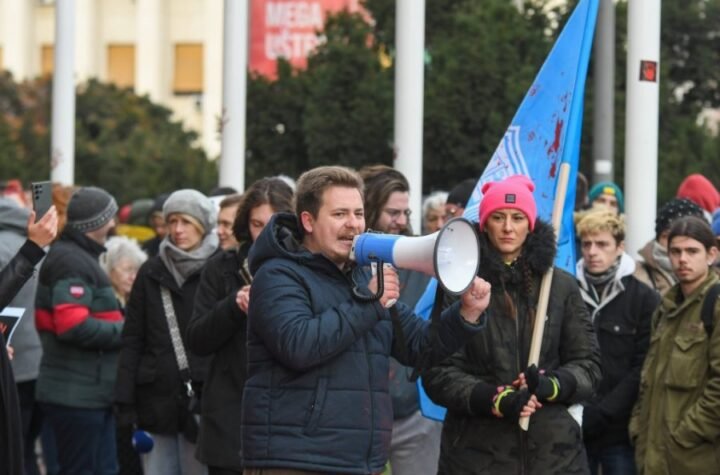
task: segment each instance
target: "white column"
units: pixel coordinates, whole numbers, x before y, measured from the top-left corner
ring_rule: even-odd
[[[20,81],[30,78],[35,75],[32,69],[32,49],[34,45],[33,36],[33,17],[35,1],[27,0],[4,0],[3,5],[3,10],[0,16],[0,34],[2,34],[3,56],[3,67],[12,73],[15,80]]]
[[[396,4],[396,48],[394,138],[396,151],[395,168],[405,175],[410,185],[410,207],[413,213],[410,222],[415,233],[421,233],[422,172],[423,154],[424,69],[424,46],[425,0],[398,0]]]
[[[57,0],[55,8],[55,32],[52,115],[51,158],[51,180],[68,186],[74,184],[75,85],[73,76],[74,70],[74,64],[75,0]]]
[[[141,95],[148,94],[153,102],[164,102],[168,85],[165,81],[164,67],[168,63],[166,55],[169,51],[167,42],[165,0],[136,0],[136,93]]]
[[[99,0],[77,0],[77,7],[76,12],[77,16],[76,45],[76,80],[79,82],[84,82],[93,77],[98,77],[99,73],[99,53],[104,44],[99,36],[98,25],[99,21],[97,13],[98,9],[97,4]]]
[[[660,32],[661,5],[660,0],[633,0],[628,3],[628,35],[625,152],[625,213],[630,217],[627,221],[626,250],[633,255],[637,255],[637,251],[650,239],[654,237],[654,226],[657,204],[658,138],[659,110]],[[642,80],[641,61],[655,62],[656,67],[654,81]]]
[[[222,114],[222,104],[223,70],[221,66],[223,61],[223,19],[223,0],[204,0],[205,26],[204,53],[203,64],[204,80],[202,98],[202,134],[201,138],[204,150],[211,159],[219,158],[221,151],[221,141],[219,133],[219,120]]]
[[[219,185],[224,186],[231,186],[240,191],[244,191],[245,159],[246,94],[248,35],[248,0],[225,0],[224,21],[223,78],[223,104],[222,153],[219,176]]]

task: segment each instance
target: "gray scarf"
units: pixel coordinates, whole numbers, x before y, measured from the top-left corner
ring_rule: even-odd
[[[665,271],[671,275],[674,275],[669,257],[667,253],[667,249],[661,246],[657,241],[653,241],[652,246],[652,256],[659,268]]]
[[[203,239],[200,245],[191,251],[187,252],[182,250],[173,244],[167,235],[162,241],[159,248],[159,255],[162,261],[170,272],[175,280],[178,286],[182,287],[187,278],[197,271],[200,270],[210,256],[215,252],[218,247],[218,238],[215,232],[209,232]]]
[[[610,286],[606,285],[614,279],[619,268],[622,256],[619,256],[613,264],[604,272],[597,274],[592,274],[587,271],[587,269],[584,269],[584,277],[589,284],[589,289],[593,298],[596,302],[600,302],[607,296],[607,292]]]

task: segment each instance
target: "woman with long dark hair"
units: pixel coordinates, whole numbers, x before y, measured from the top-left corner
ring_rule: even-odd
[[[187,329],[187,341],[190,349],[199,355],[213,357],[203,392],[199,441],[197,458],[209,466],[209,475],[229,475],[242,473],[240,424],[243,389],[246,377],[246,328],[250,286],[252,279],[248,269],[247,260],[249,249],[272,215],[277,212],[292,212],[293,190],[280,178],[264,178],[254,183],[246,190],[239,205],[233,226],[233,233],[239,244],[237,248],[225,250],[208,261],[201,278],[192,318]]]
[[[553,263],[555,255],[555,239],[552,227],[537,218],[536,204],[532,194],[535,185],[525,176],[513,176],[499,182],[485,184],[479,214],[481,262],[478,275],[491,283],[493,290],[488,313],[487,327],[454,356],[423,374],[424,387],[431,398],[448,409],[444,423],[439,468],[440,474],[589,474],[580,425],[568,410],[570,405],[590,396],[600,381],[600,362],[598,346],[591,322],[574,277],[555,268],[545,320],[545,329],[538,368],[527,364],[541,280]],[[519,417],[533,412],[528,432],[523,431],[518,424]]]

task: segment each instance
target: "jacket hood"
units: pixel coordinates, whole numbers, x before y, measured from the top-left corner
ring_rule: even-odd
[[[0,231],[15,231],[25,236],[27,233],[27,223],[30,211],[21,207],[13,201],[7,198],[0,198]]]
[[[647,263],[651,265],[650,266],[655,268],[659,266],[656,263],[652,252],[655,240],[650,240],[638,251],[638,255]]]
[[[555,234],[551,225],[538,219],[532,232],[529,233],[523,246],[521,253],[513,264],[509,265],[505,264],[501,256],[490,242],[486,232],[481,232],[479,236],[481,258],[479,276],[494,285],[513,284],[518,284],[524,281],[523,269],[527,268],[533,275],[542,276],[553,264],[556,252]]]
[[[248,258],[250,271],[253,276],[265,261],[275,258],[280,257],[292,260],[302,264],[308,263],[316,258],[313,254],[302,246],[302,233],[296,216],[291,213],[276,213],[270,220],[251,247]]]

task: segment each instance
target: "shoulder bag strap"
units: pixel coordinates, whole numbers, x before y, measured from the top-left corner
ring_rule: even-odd
[[[714,324],[714,312],[715,304],[720,294],[720,282],[711,287],[705,297],[701,311],[701,319],[708,337],[712,335]]]
[[[169,289],[161,285],[161,294],[165,316],[168,324],[172,344],[177,364],[180,371],[180,375],[188,393],[188,396],[192,396],[193,392],[192,388],[188,362],[181,336]]]

